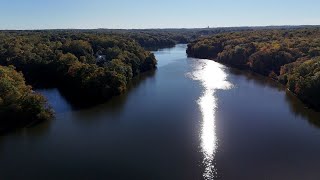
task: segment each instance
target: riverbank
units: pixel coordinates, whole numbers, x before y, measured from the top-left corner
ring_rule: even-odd
[[[320,112],[320,106],[313,102],[313,100],[309,99],[304,99],[300,97],[285,84],[279,81],[278,78],[270,76],[266,76],[260,73],[255,72],[246,67],[242,67],[232,64],[223,63],[219,61],[216,59],[204,58],[211,61],[214,61],[221,64],[231,68],[235,68],[242,71],[247,72],[253,73],[257,75],[258,76],[262,76],[268,78],[273,81],[284,87],[290,93],[296,97],[304,104],[306,108],[309,108],[314,110],[318,112]],[[198,57],[194,57],[192,58],[196,58]]]
[[[197,40],[188,45],[187,53],[189,57],[209,59],[233,67],[244,70],[248,70],[273,79],[284,85],[309,107],[319,111],[320,109],[320,96],[318,92],[320,91],[320,79],[319,72],[320,52],[318,48],[320,40],[318,38],[320,33],[320,29],[316,28],[310,28],[302,30],[266,30],[258,31],[221,34]]]

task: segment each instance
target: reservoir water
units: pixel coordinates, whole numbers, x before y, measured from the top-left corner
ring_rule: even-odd
[[[154,72],[149,72],[133,82],[128,93],[113,98],[104,104],[88,108],[79,108],[67,100],[58,89],[43,89],[38,91],[46,96],[57,114],[54,120],[8,134],[0,137],[0,179],[6,180],[17,179],[143,179],[167,180],[228,179],[320,179],[320,114],[308,109],[295,97],[278,84],[260,76],[236,70],[209,60],[195,59],[186,57],[186,45],[178,45],[174,48],[164,49],[154,52],[158,61],[158,69]]]

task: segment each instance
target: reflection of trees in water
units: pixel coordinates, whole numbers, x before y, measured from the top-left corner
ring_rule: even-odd
[[[308,120],[309,123],[316,127],[320,128],[320,112],[316,112],[312,109],[308,109],[305,104],[301,102],[298,98],[294,96],[294,94],[287,90],[284,86],[277,82],[272,80],[269,78],[250,72],[231,68],[228,69],[231,74],[232,74],[240,76],[245,76],[246,80],[250,81],[254,81],[254,83],[260,85],[258,86],[266,87],[270,87],[275,88],[279,91],[286,91],[285,95],[285,99],[290,108],[291,112],[298,116]]]
[[[165,51],[175,47],[177,45],[174,44],[172,45],[167,45],[159,46],[149,47],[145,47],[145,50],[150,51],[161,51],[159,52],[164,51]]]
[[[122,113],[123,107],[127,101],[129,95],[134,92],[136,88],[138,88],[141,84],[145,83],[147,79],[153,78],[156,73],[156,70],[152,71],[150,71],[142,74],[136,77],[128,84],[128,88],[127,92],[118,96],[115,96],[106,101],[104,101],[99,104],[95,103],[89,104],[82,104],[82,102],[74,101],[71,102],[70,99],[67,99],[68,102],[70,102],[73,108],[77,112],[72,113],[72,118],[79,120],[86,120],[99,119],[99,115],[105,116],[105,114],[108,114],[108,116],[113,116]]]
[[[276,88],[278,91],[285,90],[285,87],[279,83],[271,79],[255,73],[247,71],[235,69],[233,68],[229,68],[229,72],[232,74],[240,76],[242,76],[246,77],[246,80],[249,81],[253,81],[260,86],[265,87],[269,87]]]
[[[38,122],[36,123],[23,128],[15,130],[15,131],[4,132],[3,134],[0,134],[0,142],[3,140],[5,140],[7,135],[10,136],[15,136],[19,137],[20,136],[24,136],[37,137],[42,136],[46,134],[48,134],[49,131],[48,130],[50,127],[52,120],[48,120],[46,121]]]
[[[121,95],[115,97],[111,97],[107,100],[105,99],[101,99],[101,101],[100,101],[96,99],[92,99],[84,97],[68,89],[61,87],[59,87],[59,91],[62,97],[66,99],[69,104],[70,102],[70,104],[74,110],[80,110],[90,108],[96,106],[100,104],[104,104],[111,100],[111,99],[118,98],[119,100],[115,102],[113,100],[113,106],[110,106],[110,108],[117,108],[117,107],[122,105],[126,100],[127,95],[130,94],[130,91],[137,87],[140,84],[145,80],[150,77],[154,76],[156,72],[156,70],[152,70],[152,71],[147,72],[137,76],[130,81],[127,88],[127,92]]]
[[[146,83],[146,80],[150,79],[152,82],[153,78],[156,73],[156,71],[150,71],[138,76],[133,79],[128,86],[128,88],[127,92],[121,95],[113,97],[108,101],[106,101],[102,104],[89,107],[91,108],[82,109],[78,109],[80,110],[73,113],[72,112],[71,118],[77,120],[77,123],[84,123],[84,125],[92,124],[96,124],[98,120],[105,120],[107,119],[117,121],[118,115],[122,113],[124,108],[123,108],[127,101],[130,94],[135,93],[135,89],[139,88],[143,83]]]
[[[32,128],[32,131],[28,131],[28,128],[23,131],[23,129],[21,133],[27,134],[28,136],[32,136],[39,137],[41,135],[45,135],[43,134],[48,133],[48,129],[49,129],[52,122],[52,120],[47,120],[49,121],[40,122],[29,127],[30,128]]]
[[[316,112],[313,110],[306,107],[306,105],[301,102],[298,98],[294,96],[291,92],[287,91],[286,96],[286,98],[285,98],[288,103],[290,107],[290,110],[296,115],[308,120],[309,123],[318,128],[320,128],[320,112]]]
[[[102,104],[97,106],[96,102],[88,103],[88,104],[83,102],[81,97],[70,97],[70,94],[66,94],[63,90],[59,89],[61,96],[66,99],[67,102],[71,104],[72,108],[75,110],[80,110],[76,113],[72,113],[72,117],[79,117],[79,119],[93,119],[91,118],[85,118],[90,116],[95,117],[101,113],[107,113],[111,115],[114,114],[121,113],[122,108],[131,92],[148,79],[154,77],[156,70],[150,71],[142,74],[136,77],[132,80],[128,86],[127,92],[119,96],[113,97],[109,100],[100,103]],[[22,135],[33,136],[37,137],[42,136],[48,133],[51,126],[52,121],[44,121],[46,122],[41,122],[17,131],[11,133],[15,135]],[[91,107],[94,110],[90,110]],[[88,110],[84,109],[88,108]],[[1,142],[1,137],[0,140]]]

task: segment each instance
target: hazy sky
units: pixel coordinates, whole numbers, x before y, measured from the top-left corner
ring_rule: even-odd
[[[283,25],[320,24],[320,0],[0,0],[0,29],[41,29],[64,28],[170,28],[193,27],[248,26]]]

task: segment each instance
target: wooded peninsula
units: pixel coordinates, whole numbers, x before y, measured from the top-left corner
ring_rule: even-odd
[[[132,78],[144,72],[155,69],[157,62],[153,54],[145,50],[131,38],[120,35],[93,34],[64,32],[49,32],[0,32],[0,131],[28,124],[34,122],[51,119],[53,114],[44,97],[39,94],[33,92],[31,86],[27,86],[25,82],[36,87],[44,87],[48,86],[60,87],[68,91],[68,96],[75,96],[85,102],[91,101],[100,102],[113,96],[118,95],[126,91],[127,85]]]

